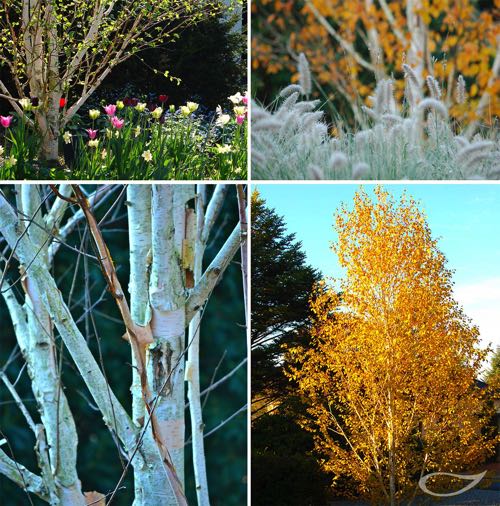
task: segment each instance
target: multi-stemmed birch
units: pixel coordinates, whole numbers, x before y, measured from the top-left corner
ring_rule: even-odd
[[[18,114],[25,114],[18,100],[25,98],[37,98],[34,121],[42,137],[42,157],[49,161],[57,160],[59,131],[64,128],[115,67],[143,49],[154,47],[165,41],[174,40],[182,29],[220,11],[218,0],[163,0],[159,1],[111,0],[6,0],[0,4],[0,65],[8,69],[13,85],[9,86],[0,80],[0,98],[7,99]],[[69,99],[71,93],[71,102],[61,102],[62,98]]]
[[[1,292],[9,311],[18,343],[29,371],[33,393],[37,401],[40,421],[34,421],[5,374],[1,377],[35,434],[40,475],[30,472],[0,449],[0,472],[26,490],[55,505],[85,505],[105,498],[100,494],[83,494],[76,463],[78,438],[73,417],[65,397],[58,368],[55,335],[59,334],[106,424],[119,444],[127,463],[125,469],[133,466],[135,489],[134,506],[187,504],[184,491],[185,403],[185,380],[187,381],[192,430],[192,444],[198,504],[209,504],[203,444],[203,425],[200,400],[199,359],[199,329],[204,307],[213,289],[240,247],[241,236],[238,224],[208,267],[202,270],[205,248],[228,192],[235,190],[229,186],[217,186],[211,198],[206,185],[130,185],[126,191],[130,256],[129,305],[94,213],[95,207],[115,196],[117,187],[103,186],[88,196],[80,186],[63,185],[45,190],[35,185],[19,185],[16,206],[0,194],[0,231],[6,242]],[[125,327],[124,338],[130,343],[133,375],[131,416],[113,394],[112,387],[93,356],[51,273],[54,258],[60,247],[69,247],[65,241],[77,225],[87,224],[85,231],[92,239],[98,262],[110,293],[117,305]],[[11,272],[14,258],[19,264],[23,301],[8,284],[6,273]],[[108,495],[111,502],[116,490]],[[77,209],[72,215],[68,208]]]

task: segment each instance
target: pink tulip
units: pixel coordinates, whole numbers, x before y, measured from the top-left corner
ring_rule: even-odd
[[[13,118],[12,116],[8,116],[4,117],[5,116],[0,116],[0,123],[3,127],[7,128],[9,127],[11,123]]]
[[[240,125],[244,123],[245,119],[245,115],[240,115],[236,116],[236,121],[238,125]]]
[[[96,138],[98,131],[99,130],[87,129],[86,131],[88,134],[90,140],[94,140]]]
[[[121,129],[123,126],[125,122],[125,120],[121,120],[119,119],[115,116],[114,115],[111,119],[111,122],[114,127],[118,129]]]
[[[248,105],[248,96],[246,95],[242,97],[242,102],[245,106]]]
[[[116,113],[116,109],[117,109],[116,105],[112,104],[104,107],[104,109],[107,115],[111,117],[114,117]]]

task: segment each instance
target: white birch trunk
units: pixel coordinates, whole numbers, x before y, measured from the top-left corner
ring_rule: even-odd
[[[131,305],[131,314],[135,323],[142,326],[149,324],[151,317],[151,310],[149,302],[149,278],[151,263],[151,185],[129,185],[127,189],[127,198],[129,229],[130,271],[129,289]],[[166,498],[172,496],[166,494],[165,488],[169,486],[150,431],[148,431],[145,436],[142,450],[138,460],[134,461],[134,485],[135,491],[134,506],[159,505],[167,504]],[[131,391],[132,395],[132,416],[134,423],[137,427],[142,427],[145,422],[146,413],[143,401],[140,378],[133,366]],[[132,363],[135,367],[135,359],[132,352]]]
[[[188,387],[188,396],[191,424],[192,452],[197,502],[198,506],[210,506],[204,446],[204,427],[200,395],[200,334],[201,314],[198,310],[189,324],[188,342],[189,346],[185,377]],[[194,283],[198,283],[202,274],[202,264],[206,246],[204,239],[204,213],[205,187],[198,184],[196,207],[196,224],[193,248],[194,252],[193,272],[194,278]]]
[[[184,386],[185,316],[186,293],[182,260],[183,241],[185,237],[186,207],[188,201],[194,198],[194,185],[152,185],[152,262],[149,294],[152,308],[151,329],[155,343],[149,347],[148,376],[153,394],[160,397],[155,410],[163,437],[167,444],[179,479],[184,483],[184,450],[185,428],[184,411],[185,399]],[[175,504],[175,498],[171,495],[165,504]]]
[[[76,469],[77,450],[78,438],[74,421],[60,380],[56,355],[52,321],[42,301],[43,295],[28,269],[23,284],[26,295],[25,310],[27,325],[27,336],[18,336],[19,344],[28,367],[32,388],[40,413],[50,458],[50,476],[42,475],[51,495],[51,504],[72,505],[86,505],[82,492]],[[40,261],[48,270],[47,255],[47,234],[43,229],[44,223],[41,212],[41,198],[37,185],[21,185],[18,190],[19,207],[25,215],[31,217],[33,222],[26,232],[37,249],[41,251],[39,255]]]

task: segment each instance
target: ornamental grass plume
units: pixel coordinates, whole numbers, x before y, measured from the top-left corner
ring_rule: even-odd
[[[327,124],[319,100],[309,100],[312,80],[306,57],[301,53],[298,64],[299,83],[286,86],[268,107],[252,102],[252,175],[257,179],[372,179],[396,180],[407,179],[499,179],[500,138],[497,126],[484,129],[471,140],[462,126],[451,120],[448,111],[452,94],[431,75],[420,80],[413,68],[405,63],[402,69],[405,93],[403,103],[397,104],[394,95],[395,79],[383,79],[378,82],[370,106],[362,105],[357,129],[349,128],[339,117],[334,125]],[[466,103],[465,79],[459,75],[456,85],[457,102]],[[429,97],[424,95],[424,85],[428,90]]]
[[[304,53],[300,53],[299,58],[298,66],[299,76],[299,82],[304,94],[309,95],[312,90],[312,83],[311,74],[308,61]]]

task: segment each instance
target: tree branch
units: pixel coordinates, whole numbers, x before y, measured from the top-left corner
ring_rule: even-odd
[[[49,497],[45,489],[42,478],[26,469],[24,466],[11,459],[3,450],[0,450],[0,473],[7,477],[25,491],[35,494],[43,500],[49,502]]]
[[[238,250],[241,241],[240,228],[239,222],[214,259],[204,273],[200,280],[191,291],[186,302],[186,323],[189,323],[197,311],[203,306],[220,277],[228,266],[234,256]]]

